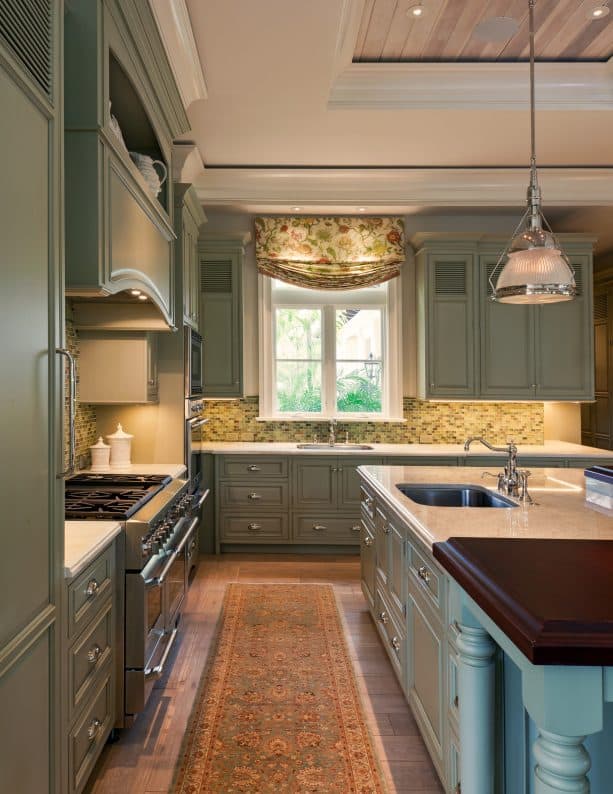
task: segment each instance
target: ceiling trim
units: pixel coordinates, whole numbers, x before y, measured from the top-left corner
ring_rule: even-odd
[[[185,0],[149,0],[150,5],[178,86],[180,94],[186,111],[193,102],[209,98],[203,71],[197,48],[189,15]]]
[[[523,110],[529,108],[528,63],[352,63],[339,73],[332,83],[327,109],[365,109],[378,110],[427,109],[463,110],[475,109]],[[539,110],[613,110],[613,58],[606,62],[538,63],[536,69],[536,105]]]
[[[524,204],[528,179],[528,168],[520,168],[397,169],[389,168],[365,169],[253,168],[209,168],[196,179],[195,186],[198,197],[204,205],[251,205],[255,204],[278,205],[284,211],[293,204],[299,204],[308,212],[308,205],[366,205],[370,208],[381,206],[516,206]],[[613,168],[545,168],[540,170],[540,179],[545,205],[550,206],[613,206]]]

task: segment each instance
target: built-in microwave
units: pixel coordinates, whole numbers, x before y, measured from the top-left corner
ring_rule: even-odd
[[[186,336],[185,345],[185,398],[201,397],[203,393],[203,341],[201,336],[189,326],[186,326],[185,331]]]

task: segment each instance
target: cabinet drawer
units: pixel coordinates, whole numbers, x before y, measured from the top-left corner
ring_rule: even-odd
[[[295,515],[293,521],[293,540],[298,543],[356,545],[360,544],[362,527],[360,520],[352,516],[346,517],[319,515]]]
[[[361,511],[370,521],[374,527],[376,505],[375,504],[375,497],[373,493],[362,484],[360,488],[361,502]]]
[[[112,674],[109,666],[99,686],[93,694],[90,703],[71,731],[69,737],[69,779],[71,792],[80,792],[85,784],[110,731],[114,720]]]
[[[429,559],[427,555],[418,550],[413,543],[409,542],[407,547],[409,575],[414,578],[413,580],[419,584],[419,589],[426,597],[430,604],[441,619],[443,615],[444,595],[444,578],[442,574],[438,569],[433,560]]]
[[[393,667],[404,691],[406,691],[407,648],[406,637],[406,632],[396,620],[385,597],[380,589],[376,587],[375,600],[375,616],[376,624]]]
[[[286,478],[288,474],[287,458],[279,457],[252,458],[248,456],[241,456],[239,457],[224,457],[221,462],[220,469],[220,478],[229,478],[245,480],[256,480],[260,478]]]
[[[68,587],[68,637],[72,638],[99,613],[108,597],[112,592],[113,584],[115,545],[111,544],[109,548],[95,559],[93,563],[76,579]]]
[[[258,484],[248,485],[239,485],[223,483],[220,488],[220,503],[221,507],[243,508],[249,511],[274,508],[288,508],[288,485],[284,483],[262,485]]]
[[[112,600],[108,600],[100,615],[78,640],[76,644],[69,650],[69,716],[71,721],[76,712],[87,699],[89,694],[97,679],[97,675],[101,668],[105,666],[113,654],[113,621]]]
[[[235,543],[272,543],[289,541],[289,524],[287,515],[263,516],[259,515],[255,516],[221,514],[220,519],[220,541]]]

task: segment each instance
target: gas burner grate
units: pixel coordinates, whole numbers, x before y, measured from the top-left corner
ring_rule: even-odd
[[[65,518],[70,519],[105,519],[126,520],[130,517],[170,482],[172,477],[160,475],[126,475],[104,474],[84,474],[72,478],[66,482],[65,505]]]

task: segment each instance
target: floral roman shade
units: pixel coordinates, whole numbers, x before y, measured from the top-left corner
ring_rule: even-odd
[[[260,273],[304,288],[346,290],[379,284],[400,274],[400,266],[405,260],[403,219],[396,217],[325,217],[304,216],[300,217],[256,217],[255,222],[256,257]]]

